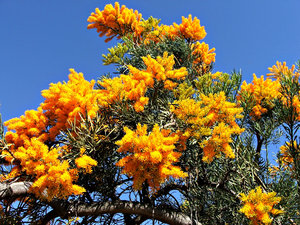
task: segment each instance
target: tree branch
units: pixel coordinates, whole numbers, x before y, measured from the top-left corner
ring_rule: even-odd
[[[160,221],[166,223],[173,225],[184,225],[201,224],[199,223],[193,223],[191,219],[186,215],[180,212],[170,212],[166,210],[153,208],[153,207],[149,205],[132,202],[126,201],[119,201],[115,202],[110,202],[87,204],[80,204],[76,206],[70,205],[68,209],[68,216],[89,216],[105,214],[110,213],[136,214],[146,217],[150,219],[155,219]]]
[[[171,212],[167,210],[162,209],[158,209],[148,204],[142,204],[135,202],[126,201],[106,202],[94,203],[90,204],[84,203],[79,203],[75,205],[64,201],[52,200],[54,201],[47,203],[57,212],[61,212],[59,216],[67,216],[65,217],[74,216],[98,216],[104,214],[116,214],[114,213],[133,214],[140,215],[147,218],[156,220],[173,225],[190,225],[195,224],[200,225],[200,223],[193,221],[186,215],[180,212]],[[22,196],[27,195],[29,189],[32,184],[31,182],[17,182],[13,183],[0,183],[0,200],[14,197],[18,197]]]
[[[24,182],[4,183],[0,183],[0,200],[14,197],[18,197],[23,196],[27,194],[29,189],[32,184],[32,182],[28,182],[24,181]]]

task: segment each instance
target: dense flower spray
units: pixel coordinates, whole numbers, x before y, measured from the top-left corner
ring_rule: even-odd
[[[116,36],[120,38],[126,34],[132,33],[136,36],[139,36],[143,30],[143,28],[141,25],[141,19],[142,15],[138,11],[134,11],[125,7],[124,4],[121,8],[117,1],[113,7],[110,3],[106,5],[103,11],[100,11],[97,7],[95,12],[93,12],[87,21],[91,23],[88,25],[88,29],[96,28],[99,33],[99,37],[107,36],[105,42],[109,41]]]
[[[276,197],[276,192],[265,193],[263,192],[261,187],[260,186],[255,189],[251,190],[248,195],[247,195],[243,193],[240,194],[240,198],[243,203],[243,207],[240,210],[240,212],[244,213],[251,221],[254,225],[265,224],[270,224],[272,223],[272,219],[271,219],[269,214],[277,215],[278,214],[283,213],[283,211],[274,208],[274,205],[279,203],[281,199],[281,197]]]
[[[176,100],[171,107],[171,111],[180,119],[190,126],[186,129],[191,135],[200,141],[200,145],[203,149],[203,160],[206,162],[211,162],[216,157],[220,157],[222,151],[228,158],[234,158],[235,154],[229,144],[232,142],[231,135],[242,133],[244,129],[240,128],[235,121],[238,118],[242,118],[241,113],[243,109],[236,106],[236,104],[227,101],[223,91],[218,94],[206,96],[203,94],[200,95],[201,100],[197,101],[190,99]]]
[[[287,142],[282,146],[280,148],[280,158],[279,158],[281,165],[283,168],[284,169],[290,170],[294,170],[295,168],[294,158],[293,155],[296,156],[298,155],[300,151],[299,146],[295,140],[293,143],[293,146],[291,143]],[[294,154],[291,153],[294,152]]]
[[[11,178],[11,175],[18,175],[22,172],[33,178],[33,184],[30,190],[40,197],[50,200],[55,197],[60,198],[65,198],[72,194],[78,195],[86,191],[84,188],[74,184],[77,181],[79,169],[83,169],[86,172],[91,172],[91,167],[97,165],[97,162],[88,156],[75,158],[78,168],[72,168],[67,160],[63,157],[67,153],[63,147],[50,147],[45,143],[54,141],[61,132],[69,128],[72,121],[80,121],[80,114],[94,117],[98,109],[97,100],[97,91],[93,89],[95,81],[88,82],[83,78],[83,74],[78,73],[71,69],[68,83],[63,83],[51,84],[49,89],[41,92],[45,100],[36,111],[32,110],[26,111],[24,116],[6,121],[5,124],[9,130],[6,134],[5,138],[7,143],[11,144],[9,151],[6,150],[2,151],[2,155],[9,162],[15,165],[14,169],[9,176],[1,177],[2,180]]]
[[[261,78],[257,78],[255,74],[253,76],[253,82],[249,84],[247,84],[245,80],[241,87],[241,89],[237,98],[240,101],[248,102],[251,106],[252,110],[250,114],[253,120],[259,119],[264,114],[274,107],[274,102],[275,100],[280,98],[281,96],[280,90],[281,86],[279,82],[277,80],[273,82],[270,78],[269,80],[268,77],[265,81],[262,75]]]
[[[141,189],[143,183],[146,181],[153,190],[159,189],[161,183],[163,183],[170,177],[179,178],[183,178],[188,175],[177,166],[174,166],[174,163],[178,162],[181,155],[181,153],[175,151],[175,145],[179,139],[178,135],[174,133],[170,133],[170,130],[162,129],[161,130],[157,124],[155,124],[152,131],[148,135],[147,129],[147,125],[138,124],[135,132],[125,126],[124,130],[127,134],[121,140],[116,142],[120,147],[117,151],[124,153],[130,153],[117,163],[117,166],[123,167],[122,172],[133,177],[133,187],[136,189]]]
[[[144,63],[146,67],[146,70],[141,70],[130,65],[128,66],[129,74],[127,75],[122,74],[118,77],[112,79],[108,78],[101,81],[98,83],[105,89],[100,91],[102,93],[106,95],[102,97],[108,102],[111,103],[118,101],[127,100],[134,102],[133,106],[136,112],[144,111],[144,107],[148,104],[149,97],[145,96],[148,88],[152,88],[159,83],[163,83],[165,88],[170,90],[176,87],[177,85],[176,81],[184,80],[187,75],[187,71],[185,67],[181,67],[180,69],[173,69],[174,63],[174,56],[172,55],[168,56],[168,52],[164,52],[162,57],[158,56],[155,60],[149,55],[146,57],[142,57]]]

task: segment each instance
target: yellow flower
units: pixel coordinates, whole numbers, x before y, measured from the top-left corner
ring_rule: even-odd
[[[288,66],[286,66],[286,62],[284,62],[282,63],[277,61],[276,64],[269,68],[267,69],[271,72],[266,75],[272,78],[275,78],[279,80],[283,77],[286,76],[292,78],[297,82],[299,81],[300,73],[298,70],[295,70],[295,65],[292,65],[291,69],[288,68]]]
[[[99,90],[98,99],[103,99],[101,100],[110,104],[115,101],[119,101],[126,100],[130,102],[133,106],[136,112],[140,112],[144,111],[144,107],[148,104],[149,98],[145,96],[148,89],[153,88],[156,83],[162,82],[164,83],[164,87],[169,90],[177,86],[176,80],[184,80],[188,73],[185,67],[178,69],[172,69],[175,63],[173,55],[168,56],[168,52],[164,52],[162,58],[160,55],[155,59],[149,55],[142,58],[147,69],[141,70],[130,65],[128,66],[129,72],[127,75],[123,74],[118,77],[111,79],[105,79],[98,83],[105,89]]]
[[[72,185],[72,186],[71,190],[72,194],[77,195],[79,195],[85,192],[86,192],[85,188],[82,187],[77,185]]]
[[[53,126],[49,130],[49,136],[52,141],[62,130],[69,128],[69,122],[73,122],[75,118],[78,123],[80,120],[80,113],[84,116],[87,111],[87,115],[94,117],[98,109],[97,101],[101,105],[101,101],[100,91],[93,89],[95,82],[93,79],[91,82],[85,80],[82,73],[77,73],[74,69],[70,69],[69,81],[67,83],[63,83],[51,84],[49,89],[42,91],[42,95],[46,100],[41,105],[41,109],[43,109],[46,117],[50,119],[49,123]]]
[[[0,174],[0,182],[3,182],[14,178],[20,175],[21,171],[21,170],[19,166],[15,166],[11,169],[10,173],[6,174],[7,175]]]
[[[200,102],[190,98],[174,101],[170,109],[177,117],[179,119],[185,122],[185,124],[189,125],[189,129],[185,132],[189,132],[188,136],[192,136],[198,140],[203,150],[203,161],[210,163],[215,157],[219,157],[222,151],[226,157],[234,158],[234,153],[230,145],[232,141],[231,136],[235,134],[240,134],[244,131],[239,127],[235,121],[237,118],[241,118],[242,108],[237,107],[236,104],[226,101],[226,97],[224,91],[217,94],[211,94],[207,96],[203,94],[200,95],[201,99]]]
[[[126,127],[124,129],[126,135],[120,140],[115,143],[120,146],[118,152],[126,153],[127,155],[119,161],[116,165],[120,167],[123,167],[122,172],[133,177],[133,185],[135,189],[140,189],[143,182],[147,181],[150,186],[153,190],[159,189],[160,184],[165,182],[169,177],[182,178],[188,176],[179,167],[172,164],[177,163],[182,153],[174,151],[176,142],[177,143],[179,139],[178,134],[170,134],[169,130],[162,129],[160,130],[158,125],[155,124],[151,133],[147,134],[147,125],[138,124],[136,131],[133,131]]]
[[[80,154],[81,156],[85,153],[86,149],[82,147],[80,149]]]
[[[198,42],[194,43],[196,44],[192,44],[191,49],[192,47],[192,54],[197,57],[194,61],[195,64],[203,62],[208,65],[215,61],[215,54],[216,56],[215,52],[214,54],[215,48],[209,49],[209,45],[203,42],[202,43]]]
[[[280,147],[280,157],[279,159],[282,164],[283,168],[289,170],[294,170],[294,159],[291,152],[292,147],[291,143],[287,142],[286,143],[286,144]],[[294,141],[293,145],[293,149],[294,147],[296,153],[299,153],[300,151],[299,145],[298,145],[296,141]]]
[[[275,204],[279,203],[281,199],[281,197],[275,197],[277,192],[263,193],[261,188],[260,186],[255,189],[251,190],[248,195],[247,195],[243,193],[240,194],[240,198],[243,203],[243,207],[240,210],[240,212],[244,213],[246,217],[250,219],[253,223],[254,224],[260,224],[258,223],[267,224],[271,224],[272,220],[269,215],[270,214],[276,215],[284,212],[284,211],[276,209],[273,208]]]
[[[200,20],[196,17],[195,16],[193,20],[191,15],[189,15],[188,18],[182,17],[182,23],[179,25],[175,23],[173,24],[174,28],[178,31],[180,31],[181,35],[183,35],[185,39],[187,39],[193,41],[202,40],[206,35],[205,27],[200,25]]]
[[[251,111],[250,115],[254,120],[258,119],[269,110],[271,110],[274,106],[274,100],[280,98],[281,96],[280,90],[281,86],[278,80],[274,81],[267,78],[265,81],[262,75],[261,78],[257,78],[255,74],[253,74],[253,83],[248,84],[244,81],[241,87],[241,89],[237,97],[238,101],[241,102],[245,101],[249,103],[252,107],[252,111]]]
[[[132,32],[137,39],[141,34],[144,29],[141,21],[142,15],[135,10],[126,8],[124,4],[121,8],[118,2],[115,2],[115,5],[109,4],[106,5],[103,11],[100,11],[97,7],[95,12],[91,13],[90,17],[88,19],[89,24],[87,29],[91,29],[95,28],[99,34],[100,37],[107,36],[105,42],[109,41],[116,36],[118,39],[125,35]]]
[[[89,156],[85,155],[81,156],[80,157],[75,159],[75,161],[77,168],[82,169],[87,173],[91,173],[92,171],[91,167],[93,166],[97,166],[97,161],[93,159]]]

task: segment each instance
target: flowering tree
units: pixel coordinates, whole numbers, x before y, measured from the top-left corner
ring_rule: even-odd
[[[298,130],[300,117],[299,96],[299,69],[278,62],[271,68],[267,78],[254,76],[253,83],[241,82],[241,73],[212,72],[212,65],[215,61],[215,50],[202,41],[207,34],[196,17],[182,18],[182,24],[164,25],[154,18],[143,19],[140,13],[117,3],[106,5],[102,11],[98,9],[90,15],[88,29],[96,29],[100,37],[105,36],[107,42],[115,38],[121,41],[103,56],[104,65],[115,64],[118,77],[104,76],[96,81],[86,81],[83,75],[70,68],[69,81],[51,85],[48,90],[43,90],[42,95],[45,99],[36,110],[27,110],[23,116],[4,122],[7,132],[1,127],[1,133],[0,220],[1,224],[13,224],[25,222],[40,224],[94,224],[141,224],[149,220],[171,224],[292,224],[299,223],[299,189],[300,175]],[[269,161],[268,146],[285,138],[286,142],[277,153],[278,164],[272,165]]]

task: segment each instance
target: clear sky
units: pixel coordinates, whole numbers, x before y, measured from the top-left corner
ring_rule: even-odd
[[[1,83],[0,94],[0,111],[4,121],[22,115],[26,109],[36,109],[43,100],[39,91],[48,88],[50,83],[67,80],[69,67],[79,72],[83,72],[87,80],[95,79],[106,72],[113,72],[113,68],[102,66],[101,55],[107,52],[107,48],[113,46],[115,42],[104,43],[104,38],[99,38],[95,30],[87,30],[87,18],[96,7],[103,9],[105,4],[114,3],[114,1],[96,0],[0,0],[0,78]],[[181,16],[187,16],[191,14],[198,17],[201,23],[206,28],[207,36],[204,41],[216,49],[216,58],[215,71],[230,72],[235,69],[242,70],[243,78],[248,81],[252,81],[252,74],[262,75],[268,72],[267,68],[275,64],[276,60],[287,62],[289,66],[300,59],[300,21],[299,17],[300,5],[300,0],[212,0],[153,0],[149,1],[137,0],[121,0],[120,3],[137,10],[146,18],[152,16],[160,19],[163,24],[181,23]]]

